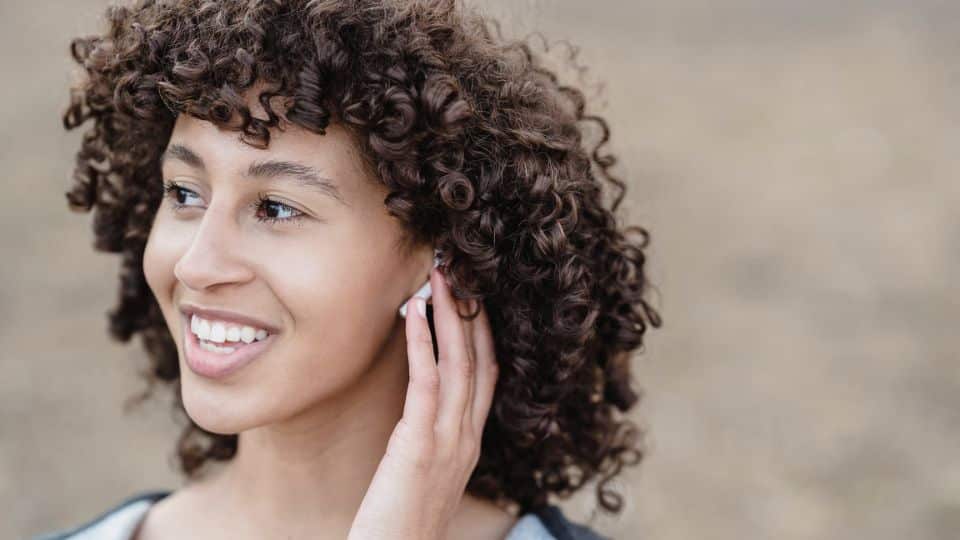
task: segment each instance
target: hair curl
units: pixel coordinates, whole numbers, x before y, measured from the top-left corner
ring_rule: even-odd
[[[185,113],[240,132],[244,142],[263,148],[280,119],[269,103],[273,95],[289,99],[288,120],[320,135],[332,120],[343,124],[355,135],[374,174],[390,189],[384,203],[415,240],[429,242],[442,250],[457,297],[483,299],[493,328],[500,373],[492,410],[483,435],[481,456],[466,491],[528,512],[547,504],[550,493],[566,498],[598,474],[597,497],[604,511],[620,512],[623,498],[605,484],[625,466],[638,464],[643,455],[638,428],[623,416],[639,399],[631,384],[629,360],[648,326],[660,327],[660,314],[644,299],[648,286],[643,269],[649,236],[643,227],[619,227],[614,214],[624,195],[625,184],[610,173],[616,157],[600,152],[610,135],[605,119],[585,113],[586,98],[578,88],[561,84],[524,40],[504,40],[496,22],[451,0],[396,1],[382,0],[136,0],[132,5],[107,7],[105,33],[71,40],[70,52],[82,69],[62,118],[66,130],[94,121],[83,134],[67,199],[72,210],[93,212],[94,248],[122,255],[118,304],[108,313],[110,335],[125,343],[138,333],[151,361],[145,398],[158,380],[173,385],[175,410],[182,412],[177,349],[143,274],[142,259],[153,217],[162,197],[159,160],[178,114]],[[237,436],[208,433],[188,419],[177,445],[180,469],[190,478],[209,460],[228,461],[236,452]],[[272,86],[258,96],[269,119],[254,118],[240,95],[261,78]],[[600,140],[589,149],[583,139],[589,125],[600,127]],[[617,191],[608,209],[601,179]]]

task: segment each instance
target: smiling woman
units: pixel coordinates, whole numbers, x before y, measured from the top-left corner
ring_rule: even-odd
[[[402,249],[403,227],[385,208],[386,187],[370,178],[352,148],[352,138],[335,123],[321,135],[287,123],[271,137],[269,148],[260,149],[239,141],[232,132],[188,115],[177,116],[160,172],[169,188],[157,211],[143,255],[143,274],[180,348],[185,367],[180,378],[184,407],[192,420],[211,433],[232,434],[294,418],[313,409],[309,425],[316,425],[325,409],[330,415],[358,399],[368,404],[365,413],[354,420],[369,426],[379,425],[389,435],[405,389],[404,330],[396,308],[417,289],[431,268],[433,248],[424,244],[413,250]],[[246,345],[239,338],[244,328],[265,330],[266,339]],[[252,97],[248,103],[255,117],[265,117]],[[322,181],[338,194],[315,187]],[[229,381],[210,381],[235,374]]]
[[[454,1],[140,1],[107,9],[109,31],[72,42],[73,57],[84,67],[63,120],[70,130],[92,120],[78,155],[70,207],[93,212],[97,249],[123,254],[120,301],[110,315],[110,333],[122,342],[141,335],[155,379],[169,383],[188,423],[176,449],[187,484],[173,492],[144,492],[61,537],[106,538],[597,538],[596,532],[567,520],[549,496],[566,497],[596,478],[598,506],[608,512],[621,512],[623,499],[606,484],[641,457],[637,429],[622,415],[636,404],[628,363],[649,325],[660,326],[659,314],[645,300],[645,229],[619,226],[614,215],[625,188],[609,171],[615,160],[599,151],[609,136],[605,120],[585,114],[584,96],[541,66],[524,41],[506,41],[491,32],[492,22]],[[591,148],[584,142],[588,124],[601,127],[602,139]],[[425,279],[434,295],[431,306],[421,300]],[[604,204],[605,185],[616,189],[612,205]]]

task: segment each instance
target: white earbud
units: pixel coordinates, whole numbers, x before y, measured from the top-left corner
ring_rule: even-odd
[[[425,283],[413,296],[422,298],[426,300],[430,299],[432,292],[429,277]],[[409,301],[409,299],[400,306],[399,311],[401,317],[405,318]],[[440,262],[440,252],[436,248],[433,267],[437,267]]]

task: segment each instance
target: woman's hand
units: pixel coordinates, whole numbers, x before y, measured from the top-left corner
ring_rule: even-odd
[[[435,267],[430,276],[439,354],[439,360],[435,361],[428,320],[420,314],[425,305],[419,297],[410,302],[406,319],[406,331],[410,378],[402,416],[391,436],[387,448],[353,522],[349,536],[349,540],[438,540],[446,538],[448,525],[458,507],[468,481],[479,459],[481,438],[492,400],[498,371],[493,340],[488,318],[483,310],[472,322],[459,317],[457,304],[441,272]]]

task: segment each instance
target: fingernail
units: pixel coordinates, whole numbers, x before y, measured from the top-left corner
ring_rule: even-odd
[[[426,303],[424,299],[419,297],[415,298],[416,309],[420,316],[425,319],[426,317]]]

